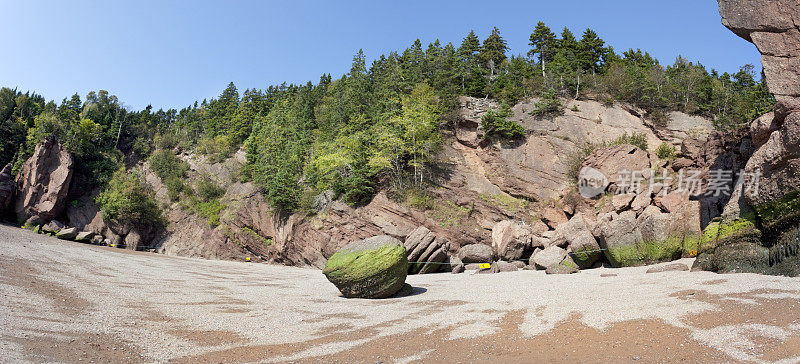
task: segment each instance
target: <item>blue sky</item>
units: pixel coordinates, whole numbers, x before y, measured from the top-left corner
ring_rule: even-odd
[[[457,46],[471,28],[483,39],[497,25],[515,55],[528,51],[528,38],[537,21],[543,20],[558,33],[566,25],[578,35],[589,26],[619,52],[629,48],[641,48],[649,51],[664,63],[672,63],[678,54],[717,70],[732,72],[748,62],[760,69],[759,56],[754,46],[737,37],[721,25],[716,0],[524,1],[187,1],[38,1],[0,0],[2,47],[0,51],[0,85],[36,91],[49,99],[59,100],[76,92],[83,96],[91,90],[105,89],[116,95],[128,106],[139,109],[151,103],[156,108],[184,107],[196,100],[214,97],[232,80],[240,90],[284,82],[316,82],[321,74],[329,72],[337,77],[348,70],[354,53],[362,47],[369,61],[381,54],[406,48],[418,37],[426,44],[438,38],[444,44],[451,41]]]

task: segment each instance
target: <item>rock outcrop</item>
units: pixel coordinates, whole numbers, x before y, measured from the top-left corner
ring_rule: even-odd
[[[508,261],[516,260],[521,258],[525,252],[531,245],[531,229],[512,220],[505,220],[496,224],[492,229],[492,244],[495,252],[498,258]]]
[[[408,253],[408,258],[409,262],[416,262],[409,265],[409,274],[418,274],[433,273],[438,271],[447,257],[447,252],[449,248],[449,243],[437,236],[424,226],[420,226],[409,234],[404,243],[405,248]]]
[[[735,187],[734,196],[725,208],[723,218],[708,225],[704,232],[700,254],[693,268],[722,272],[748,272],[796,276],[800,274],[800,181],[800,3],[794,0],[718,0],[723,24],[739,36],[755,44],[761,54],[767,86],[776,99],[775,112],[763,116],[751,123],[750,134],[755,150],[747,162],[744,171],[751,179]]]
[[[11,174],[12,164],[8,163],[0,172],[0,217],[12,206],[16,192],[16,188],[13,176]]]
[[[333,255],[327,262],[322,272],[340,291],[346,298],[385,298],[397,293],[404,285],[408,270],[408,263],[406,250],[400,241],[392,237],[384,235],[373,237],[348,244]]]
[[[37,145],[32,156],[24,163],[16,181],[18,191],[14,210],[18,221],[24,221],[33,216],[38,216],[42,219],[49,220],[58,217],[64,210],[73,172],[73,156],[63,148],[55,138],[49,138]]]

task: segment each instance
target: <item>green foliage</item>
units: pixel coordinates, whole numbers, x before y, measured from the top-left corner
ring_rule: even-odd
[[[302,190],[300,181],[311,141],[310,131],[302,125],[309,120],[303,118],[298,111],[292,107],[291,100],[283,100],[276,105],[267,116],[256,121],[252,133],[246,143],[247,160],[254,182],[265,190],[265,194],[268,201],[272,206],[290,211],[295,210],[298,206],[298,201]]]
[[[210,226],[215,227],[220,225],[221,221],[220,213],[227,207],[217,199],[213,199],[206,202],[199,201],[194,204],[194,211],[199,215],[207,219]]]
[[[525,134],[525,129],[516,122],[506,119],[513,114],[511,110],[505,103],[500,110],[489,110],[481,119],[482,128],[485,130],[487,136],[495,136],[507,140],[524,138]]]
[[[201,201],[206,202],[222,197],[225,193],[225,190],[209,177],[204,177],[195,183],[195,194]]]
[[[539,101],[535,103],[535,109],[530,112],[531,115],[545,116],[550,115],[550,116],[562,114],[564,107],[557,95],[555,89],[550,89],[542,92],[541,97]]]
[[[219,135],[212,137],[205,137],[199,140],[197,150],[209,157],[209,163],[218,163],[229,157],[235,150],[236,145],[232,141],[231,137],[227,135]]]
[[[169,179],[171,177],[184,178],[188,170],[188,166],[182,161],[170,150],[165,150],[157,150],[149,159],[150,163],[150,167],[153,171],[160,179],[165,180]]]
[[[633,145],[644,151],[648,150],[647,138],[645,134],[641,133],[634,132],[630,134],[626,132],[620,136],[611,141],[612,142],[605,143],[601,146],[625,145],[626,144]]]
[[[186,184],[183,179],[174,176],[170,176],[163,180],[166,188],[167,188],[167,194],[169,199],[174,202],[179,200],[182,193],[192,193],[191,189]]]
[[[164,222],[159,208],[155,201],[153,192],[147,188],[142,180],[138,170],[126,171],[120,168],[112,177],[105,189],[97,196],[96,200],[105,220],[121,223],[131,223],[143,225],[152,225],[163,226]]]
[[[665,142],[661,144],[657,148],[655,152],[659,159],[664,160],[670,160],[674,159],[676,155],[676,151],[675,147],[668,143]]]

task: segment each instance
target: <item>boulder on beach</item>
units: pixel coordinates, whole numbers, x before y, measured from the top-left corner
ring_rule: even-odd
[[[55,236],[60,239],[67,240],[71,240],[75,239],[79,232],[77,228],[72,227],[70,228],[64,228],[59,231]]]
[[[487,263],[492,261],[493,255],[493,250],[490,246],[482,244],[470,244],[462,247],[461,248],[458,253],[458,257],[462,262],[466,264],[473,263]]]
[[[345,297],[352,298],[386,298],[396,293],[403,287],[408,271],[408,262],[406,250],[400,241],[387,235],[381,235],[354,242],[345,246],[329,258],[322,272],[328,280],[336,286]]]

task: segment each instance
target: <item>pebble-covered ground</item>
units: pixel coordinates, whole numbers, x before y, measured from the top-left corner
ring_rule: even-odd
[[[443,273],[408,277],[407,281],[415,288],[411,296],[378,300],[344,299],[318,270],[251,263],[189,259],[66,242],[10,226],[0,226],[0,362],[63,362],[306,362],[472,362],[489,359],[505,362],[579,361],[800,362],[800,279],[746,274],[719,275],[706,272],[676,271],[646,274],[647,267],[585,270],[577,274],[552,276],[536,270],[484,275]]]

